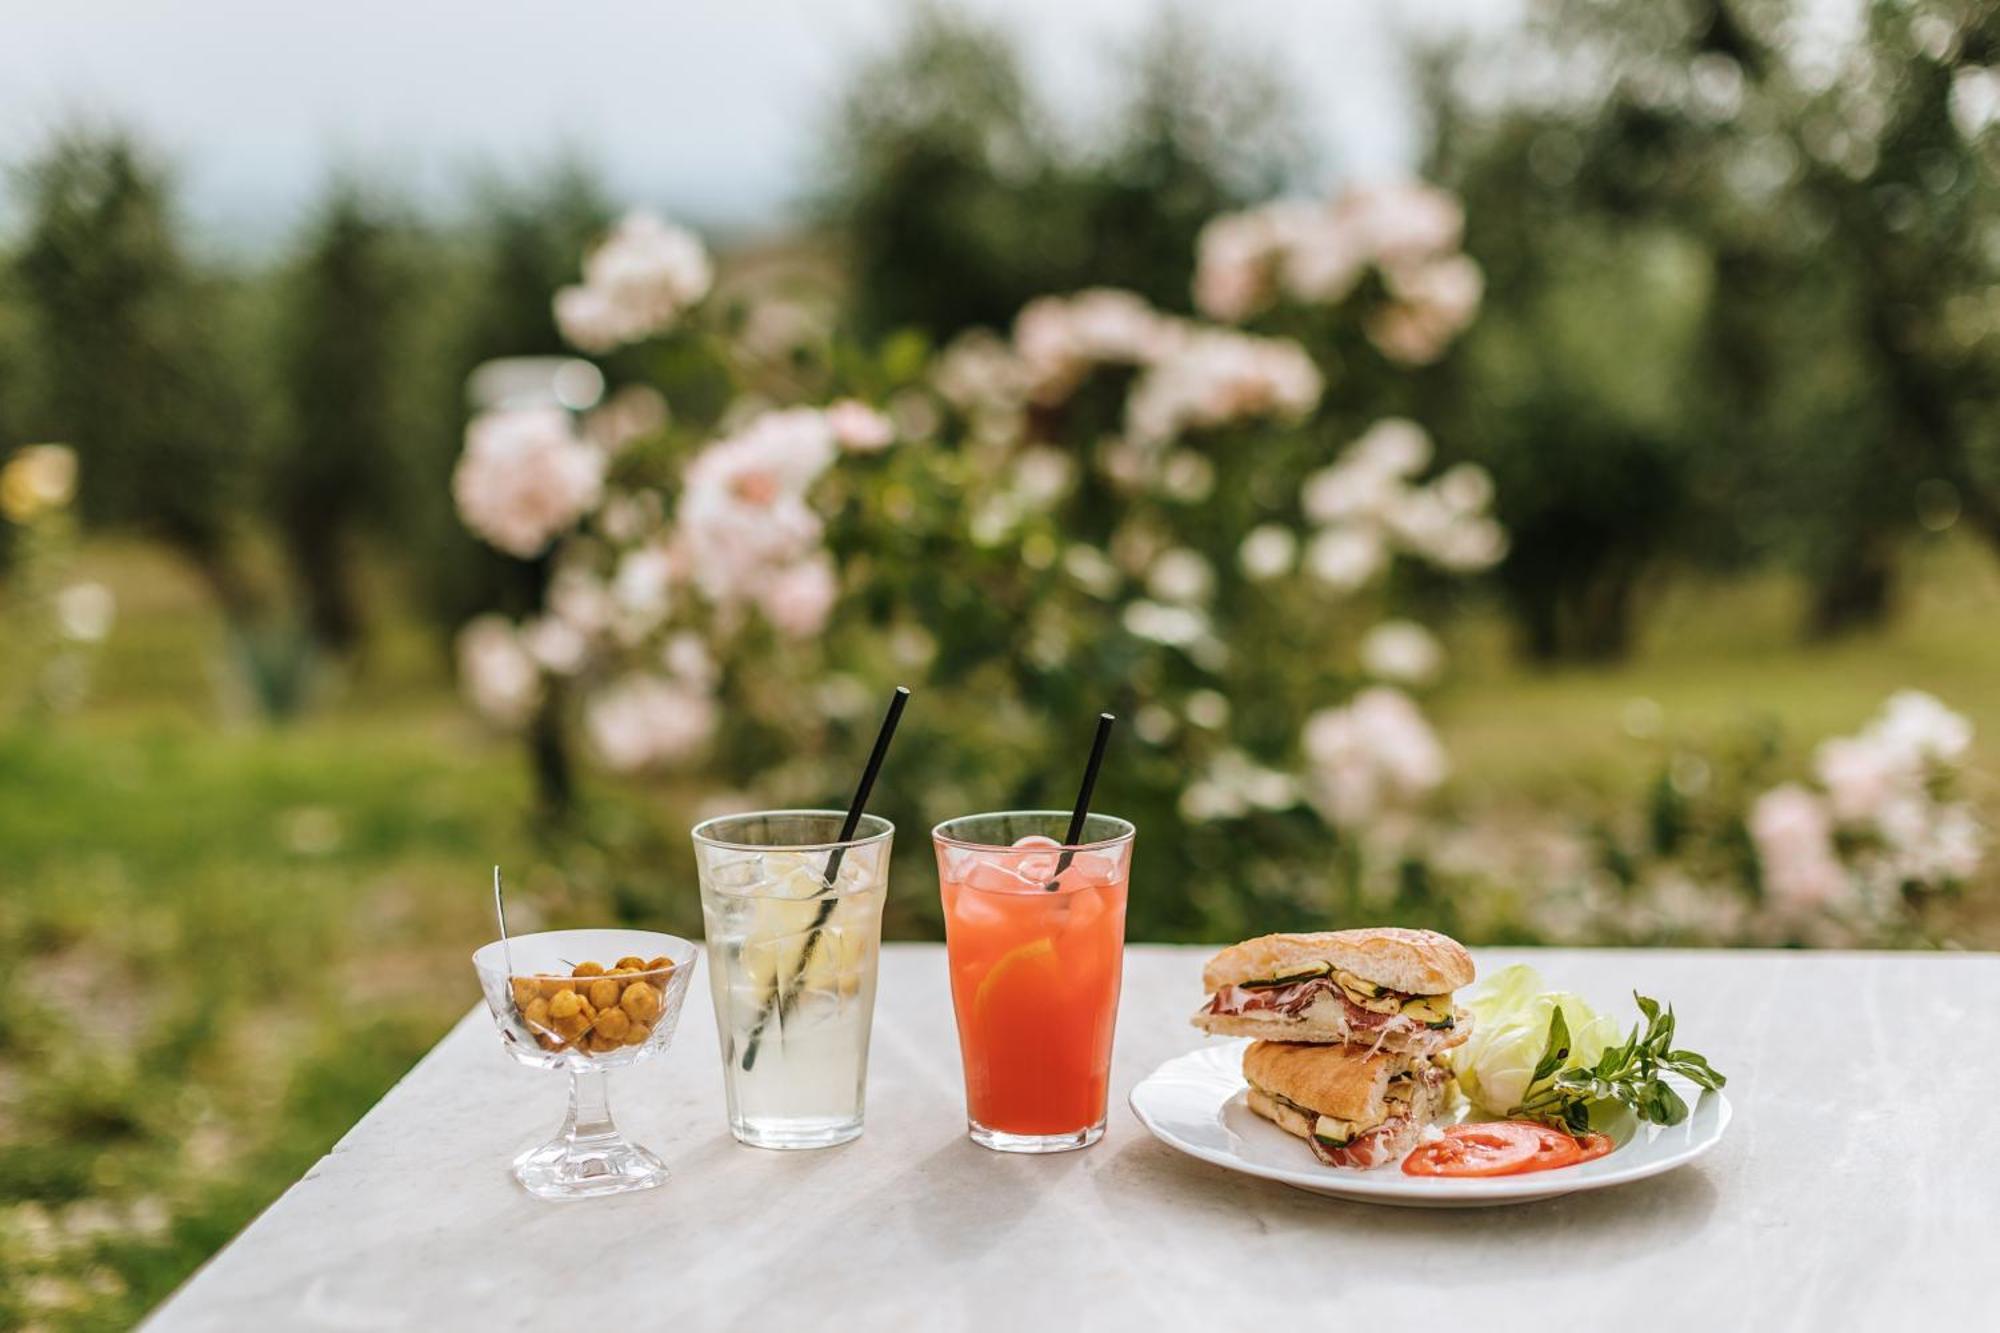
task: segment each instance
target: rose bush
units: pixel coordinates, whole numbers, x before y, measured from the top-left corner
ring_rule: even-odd
[[[467,698],[496,725],[524,727],[544,708],[568,711],[597,762],[677,794],[684,816],[720,803],[837,801],[887,685],[905,680],[919,691],[882,798],[909,830],[974,807],[1065,803],[1092,713],[1109,707],[1130,725],[1101,799],[1147,825],[1145,868],[1179,867],[1188,890],[1155,904],[1155,931],[1212,931],[1258,908],[1230,896],[1232,883],[1325,911],[1340,864],[1309,850],[1329,836],[1359,844],[1373,814],[1414,804],[1443,779],[1447,760],[1410,694],[1443,670],[1439,641],[1392,608],[1398,561],[1446,578],[1487,567],[1505,551],[1485,474],[1465,465],[1437,471],[1422,427],[1343,398],[1330,345],[1156,309],[1133,294],[1101,288],[1029,302],[1008,331],[975,331],[937,350],[906,337],[864,350],[772,294],[731,288],[681,228],[634,214],[585,257],[581,283],[556,294],[556,316],[573,343],[631,384],[577,421],[543,409],[485,413],[471,424],[453,490],[466,525],[500,551],[549,562],[545,605],[515,623],[486,615],[465,628],[459,657]],[[1319,245],[1355,256],[1349,282],[1288,283],[1233,306],[1212,301],[1214,253],[1258,216],[1217,219],[1191,285],[1209,315],[1279,317],[1290,302],[1382,345],[1378,375],[1441,353],[1471,309],[1440,321],[1426,357],[1400,357],[1368,328],[1406,300],[1362,270],[1410,281],[1420,266],[1458,261],[1455,204],[1416,186],[1348,197],[1284,234],[1290,273]],[[612,422],[634,386],[653,391],[645,420]]]
[[[839,803],[892,682],[918,690],[876,807],[912,834],[969,809],[1066,804],[1093,714],[1108,707],[1129,723],[1098,800],[1141,824],[1134,934],[1212,939],[1294,921],[1335,925],[1390,916],[1497,938],[1703,942],[1891,940],[1910,933],[1909,895],[1957,884],[1977,866],[1984,841],[1970,808],[1947,791],[1968,744],[1964,723],[1924,696],[1899,695],[1869,732],[1821,748],[1818,789],[1757,783],[1769,764],[1674,756],[1716,780],[1663,776],[1649,812],[1606,819],[1436,808],[1451,762],[1416,698],[1447,674],[1446,648],[1415,616],[1440,582],[1486,570],[1506,553],[1489,476],[1475,464],[1438,465],[1428,432],[1385,406],[1404,367],[1437,360],[1477,306],[1478,270],[1456,250],[1463,220],[1448,195],[1409,185],[1223,216],[1204,233],[1192,285],[1195,318],[1104,287],[1031,300],[1006,331],[974,330],[937,349],[910,335],[864,349],[808,303],[722,280],[688,233],[652,218],[628,217],[585,259],[583,283],[556,296],[561,326],[625,385],[581,417],[544,409],[489,412],[472,421],[453,490],[466,525],[501,551],[546,563],[544,605],[518,622],[482,615],[460,637],[465,694],[487,719],[548,741],[562,722],[646,810],[591,826],[575,874],[602,879],[628,911],[661,910],[657,876],[693,818],[727,806]],[[894,929],[936,931],[934,896],[906,892],[890,907]]]

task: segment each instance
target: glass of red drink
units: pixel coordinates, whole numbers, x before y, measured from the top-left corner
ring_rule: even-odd
[[[983,1147],[1036,1154],[1086,1147],[1103,1136],[1112,1046],[1120,985],[1133,824],[1109,815],[1090,814],[1078,843],[1063,845],[1071,815],[1057,810],[979,814],[947,821],[934,828],[953,999],[964,1067],[969,1136]]]

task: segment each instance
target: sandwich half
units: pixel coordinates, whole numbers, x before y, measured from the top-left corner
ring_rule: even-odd
[[[1306,1141],[1316,1157],[1325,1165],[1366,1169],[1398,1161],[1414,1146],[1442,1107],[1449,1073],[1437,1058],[1369,1052],[1357,1047],[1256,1041],[1245,1050],[1243,1063],[1249,1109]]]
[[[1454,1004],[1452,992],[1474,980],[1474,965],[1464,947],[1437,932],[1388,927],[1301,934],[1266,935],[1224,949],[1206,964],[1203,981],[1211,997],[1191,1021],[1209,1033],[1280,1041],[1352,1044],[1371,1050],[1424,1056],[1462,1043],[1469,1032],[1471,1016]]]

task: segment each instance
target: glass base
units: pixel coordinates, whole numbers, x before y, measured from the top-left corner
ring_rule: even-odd
[[[995,1151],[1024,1154],[1045,1154],[1076,1150],[1095,1144],[1103,1135],[1107,1121],[1101,1119],[1089,1127],[1069,1133],[1041,1135],[1025,1135],[1008,1133],[986,1127],[976,1121],[968,1120],[968,1133],[973,1142]]]
[[[515,1158],[513,1165],[515,1177],[530,1194],[539,1198],[557,1200],[590,1198],[658,1187],[666,1182],[669,1172],[664,1163],[650,1151],[617,1135],[594,1141],[560,1136]]]
[[[737,1120],[731,1122],[731,1130],[736,1140],[748,1146],[777,1150],[810,1150],[836,1146],[850,1142],[861,1136],[863,1125],[860,1118],[805,1117],[751,1121]]]

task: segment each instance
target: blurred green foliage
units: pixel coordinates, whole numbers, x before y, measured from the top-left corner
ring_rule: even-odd
[[[1851,44],[1815,30],[1805,7],[1779,0],[1702,0],[1668,7],[1639,0],[1543,0],[1505,62],[1486,46],[1441,58],[1431,83],[1439,118],[1433,171],[1467,200],[1469,247],[1489,274],[1487,307],[1467,348],[1465,387],[1446,437],[1493,466],[1516,552],[1502,576],[1538,655],[1616,656],[1629,643],[1646,595],[1675,571],[1777,560],[1806,572],[1816,590],[1804,628],[1821,635],[1879,621],[1892,610],[1910,540],[1962,517],[1987,541],[2000,540],[2000,337],[1991,300],[2000,272],[1992,228],[2000,198],[2000,146],[1991,130],[1954,111],[1961,84],[2000,55],[2000,16],[1950,0],[1869,0]]]
[[[1187,310],[1195,236],[1215,214],[1270,195],[1301,174],[1310,159],[1293,94],[1261,63],[1237,51],[1225,36],[1181,9],[1168,10],[1123,61],[1121,107],[1108,125],[1089,133],[1065,132],[1029,86],[1006,31],[945,9],[919,8],[900,44],[861,67],[851,81],[829,148],[820,210],[841,236],[854,284],[853,320],[865,337],[913,327],[940,339],[971,326],[1005,327],[1032,297],[1098,285],[1132,289],[1163,310]]]

